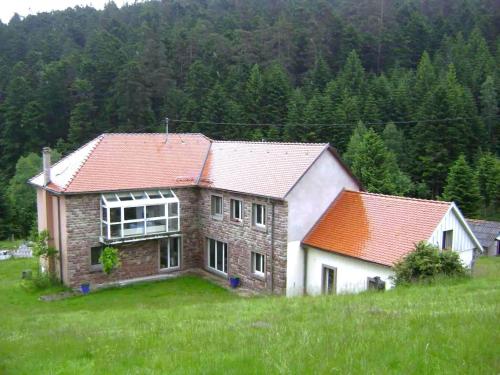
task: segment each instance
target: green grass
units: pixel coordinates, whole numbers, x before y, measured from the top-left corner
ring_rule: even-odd
[[[0,240],[0,250],[13,250],[18,248],[18,247],[25,241],[20,239],[18,240]]]
[[[499,374],[500,365],[500,259],[487,258],[479,261],[475,277],[469,280],[448,282],[443,285],[408,287],[387,292],[344,296],[293,298],[273,297],[242,299],[223,289],[196,277],[185,277],[173,280],[100,291],[91,295],[53,302],[41,302],[37,299],[40,293],[29,292],[21,287],[18,277],[21,271],[31,265],[29,260],[12,260],[0,262],[0,374],[118,374],[223,373],[246,374],[262,373],[417,374]]]

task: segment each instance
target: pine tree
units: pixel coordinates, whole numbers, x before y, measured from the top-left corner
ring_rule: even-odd
[[[403,130],[399,129],[393,122],[389,122],[385,127],[383,131],[382,135],[384,142],[388,149],[394,153],[398,161],[398,164],[405,169],[407,169],[403,167],[408,167],[408,152],[406,148],[406,144],[405,137]]]
[[[289,101],[287,105],[287,114],[286,125],[284,128],[284,141],[299,141],[304,142],[307,138],[307,127],[303,126],[304,122],[304,109],[306,105],[306,100],[300,88],[296,88],[292,93]]]
[[[446,180],[446,184],[442,198],[447,201],[454,201],[466,217],[477,217],[481,204],[481,198],[479,186],[477,178],[472,169],[467,162],[463,153],[450,168],[448,176]]]
[[[265,70],[262,100],[262,120],[264,123],[275,124],[284,123],[286,120],[286,107],[290,97],[291,89],[289,78],[281,65],[274,64]]]
[[[96,108],[93,99],[93,89],[90,83],[86,80],[76,79],[72,86],[72,90],[74,95],[75,104],[70,115],[70,123],[68,135],[68,148],[73,150],[79,147],[83,143],[96,135],[95,121],[94,121]]]
[[[363,141],[363,138],[367,131],[367,129],[364,125],[362,121],[359,121],[358,124],[354,130],[352,135],[347,146],[346,152],[342,155],[344,160],[348,166],[352,166],[353,159],[359,155],[361,145]]]
[[[415,84],[414,89],[414,93],[415,103],[417,104],[424,99],[427,94],[432,90],[436,83],[436,75],[435,70],[428,53],[424,51],[417,67]]]
[[[352,171],[359,179],[366,190],[370,192],[389,194],[403,195],[411,189],[411,183],[408,177],[401,172],[399,168],[394,154],[387,149],[380,135],[373,131],[373,129],[368,129],[363,135],[359,144],[353,147],[351,166]]]
[[[263,91],[264,83],[262,75],[260,71],[259,65],[255,64],[251,69],[249,77],[246,83],[245,88],[244,108],[248,119],[250,123],[262,123],[263,121],[262,106],[263,108],[263,97],[264,93]]]
[[[364,94],[365,90],[365,84],[366,80],[365,75],[365,71],[363,67],[360,59],[357,53],[353,49],[350,53],[346,61],[346,62],[337,78],[338,91],[342,92],[347,91],[349,95],[354,96],[360,95]]]
[[[488,145],[492,150],[496,150],[499,135],[500,127],[498,127],[498,99],[494,81],[492,76],[488,76],[481,87],[480,94],[480,113],[486,126],[486,128],[488,135]]]
[[[360,120],[359,108],[360,108],[358,97],[349,95],[347,89],[343,94],[340,100],[334,108],[333,119],[332,123],[335,123],[329,129],[328,139],[330,139],[333,145],[342,153],[345,151],[348,142],[356,123]]]
[[[492,204],[497,208],[500,203],[500,159],[492,154],[490,153],[485,153],[478,159],[476,167],[477,178],[478,180],[480,192],[484,200],[485,206],[488,207]]]

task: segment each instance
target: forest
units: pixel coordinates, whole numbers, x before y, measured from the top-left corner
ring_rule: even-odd
[[[49,145],[58,159],[103,132],[164,132],[167,116],[170,132],[200,132],[215,139],[300,142],[329,142],[339,153],[368,191],[415,197],[454,200],[468,217],[500,219],[499,103],[500,91],[500,6],[496,0],[165,0],[131,4],[118,8],[112,1],[101,12],[87,6],[24,17],[16,15],[6,24],[0,23],[0,216],[0,237],[27,237],[36,219],[35,193],[25,181],[41,169],[40,150]]]

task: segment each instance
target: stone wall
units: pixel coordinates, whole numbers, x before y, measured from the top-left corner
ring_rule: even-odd
[[[195,188],[173,189],[180,201],[180,232],[182,236],[181,269],[202,268],[210,270],[207,266],[207,238],[212,238],[228,244],[228,275],[237,275],[241,278],[243,286],[255,290],[284,294],[286,285],[287,214],[287,202],[275,201],[238,194]],[[110,277],[100,271],[92,269],[90,263],[91,247],[99,246],[100,226],[100,194],[86,194],[84,195],[68,195],[65,200],[66,206],[67,256],[64,260],[67,284],[74,287],[85,281],[100,283],[159,274],[159,249],[158,240],[151,240],[115,245],[120,251],[122,267]],[[267,225],[265,230],[252,227],[252,203],[266,204]],[[266,277],[259,277],[253,274],[251,268],[251,254],[252,250],[264,254],[266,258]],[[224,215],[222,220],[214,220],[210,214],[210,197],[214,192],[223,196]],[[242,224],[230,221],[230,198],[235,198],[243,201],[244,218]],[[274,253],[271,247],[274,228]],[[273,204],[274,206],[274,226],[273,225]]]
[[[100,246],[99,238],[100,234],[100,194],[88,194],[84,195],[66,195],[66,207],[67,255],[64,260],[66,264],[65,271],[65,280],[68,285],[75,287],[86,281],[93,283],[99,283],[155,275],[160,273],[159,264],[159,245],[158,240],[151,240],[112,245],[120,250],[121,267],[109,277],[101,271],[91,267],[90,255],[92,247]],[[180,226],[182,236],[181,269],[200,267],[202,254],[199,242],[199,235],[197,217],[198,203],[198,194],[197,189],[180,189],[175,191],[180,200],[180,211],[181,215]]]
[[[251,289],[284,295],[286,286],[286,260],[287,238],[287,207],[286,202],[276,201],[244,195],[214,190],[202,189],[200,193],[200,207],[201,233],[203,244],[203,269],[213,272],[208,266],[208,248],[207,239],[209,238],[227,243],[228,253],[228,276],[236,275],[241,278],[242,286]],[[266,230],[252,226],[252,203],[264,204],[266,208]],[[265,254],[266,277],[260,277],[252,273],[251,262],[251,251]],[[230,215],[230,198],[238,199],[243,201],[243,219],[241,223],[232,221]],[[214,193],[223,197],[223,215],[222,220],[211,217],[211,197]],[[273,215],[272,208],[274,204],[274,255],[272,249]]]

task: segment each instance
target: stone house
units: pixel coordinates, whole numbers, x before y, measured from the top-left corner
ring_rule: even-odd
[[[215,141],[199,134],[103,134],[51,166],[48,149],[44,150],[44,171],[29,181],[37,190],[38,225],[40,230],[49,229],[51,242],[60,252],[58,272],[65,285],[75,287],[87,281],[97,285],[110,281],[102,271],[98,258],[103,246],[110,245],[119,248],[122,266],[113,277],[121,280],[154,276],[195,268],[201,268],[225,278],[232,275],[239,276],[243,286],[268,293],[285,294],[287,289],[297,288],[295,279],[288,277],[297,265],[286,261],[300,251],[300,241],[340,191],[345,188],[359,190],[359,184],[328,144],[312,144],[257,142],[229,142]]]
[[[319,291],[342,292],[350,289],[331,284],[334,277],[361,278],[367,288],[368,278],[374,275],[337,265],[336,272],[325,277],[325,267],[333,260],[321,258],[318,267],[312,267],[311,234],[319,225],[338,199],[350,194],[362,194],[360,184],[328,144],[216,141],[199,134],[103,134],[51,166],[49,149],[43,152],[44,171],[29,181],[37,189],[38,230],[47,229],[51,235],[51,244],[59,250],[58,273],[63,283],[74,288],[84,282],[102,284],[110,281],[167,277],[188,269],[202,269],[224,278],[239,276],[244,287],[264,293],[294,295]],[[110,278],[103,273],[99,258],[102,248],[109,245],[120,249],[121,267]],[[378,210],[356,210],[353,205],[347,233],[363,226],[356,218],[366,221],[373,215],[383,215],[388,206],[380,205]],[[318,252],[355,259],[359,254],[349,254],[336,246],[320,247]],[[478,240],[470,236],[467,251],[471,252]],[[378,232],[386,236],[394,235],[395,228],[387,225],[388,230]],[[417,210],[430,211],[432,206],[422,204],[413,207]],[[416,239],[407,225],[407,242]],[[458,226],[455,233],[467,232],[467,226]],[[327,221],[323,234],[333,233]],[[358,258],[362,262],[378,264],[374,260]],[[469,267],[472,263],[472,257],[463,259]],[[399,255],[412,250],[405,246]],[[436,236],[441,236],[444,229],[439,229]],[[385,277],[385,270],[376,276]],[[324,286],[318,289],[317,282]]]

